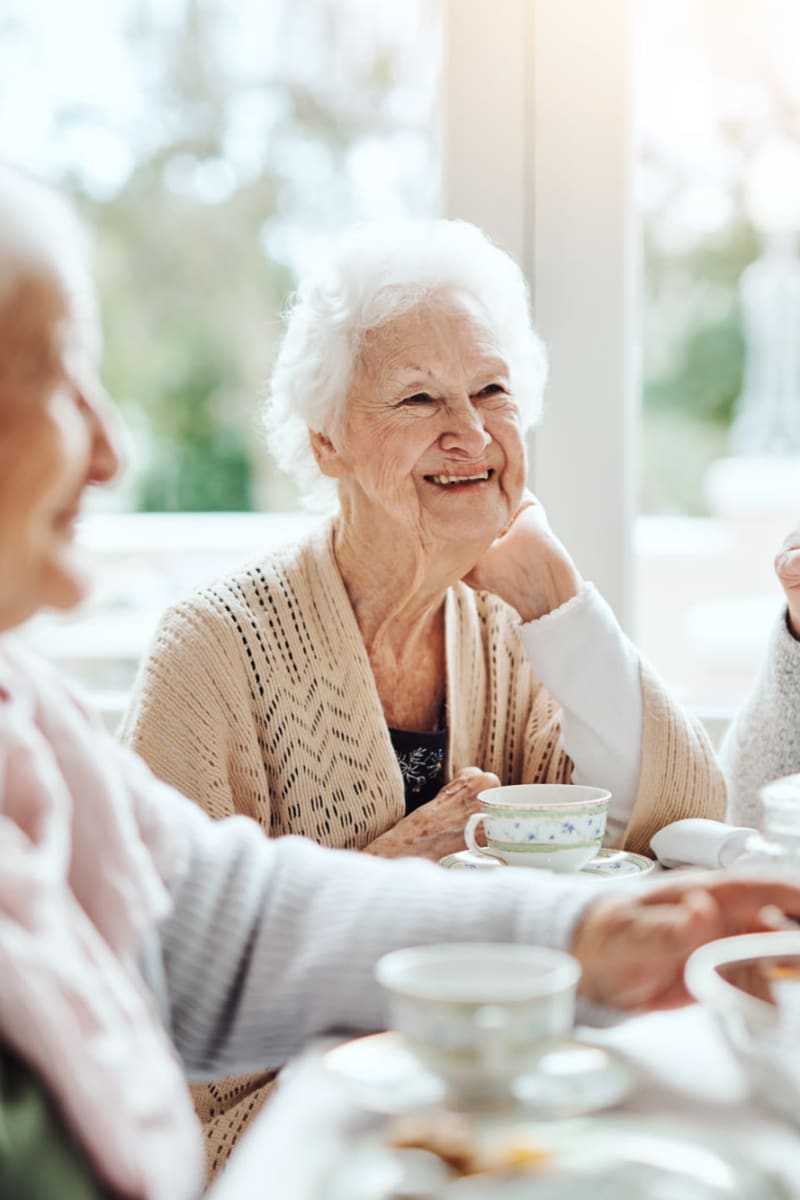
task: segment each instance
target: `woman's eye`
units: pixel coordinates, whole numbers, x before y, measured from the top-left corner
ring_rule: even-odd
[[[498,383],[492,383],[487,385],[478,392],[477,395],[482,397],[496,395],[506,395],[506,389]]]
[[[404,398],[403,403],[407,405],[419,405],[433,402],[432,398],[428,393],[420,392]]]

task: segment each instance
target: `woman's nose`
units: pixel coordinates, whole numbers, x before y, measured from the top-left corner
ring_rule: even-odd
[[[447,425],[439,440],[441,448],[447,452],[460,451],[471,458],[476,458],[484,451],[491,441],[491,437],[485,428],[480,414],[472,404],[469,403],[458,408],[447,406]]]
[[[91,427],[92,439],[88,482],[92,484],[105,484],[113,480],[125,466],[124,441],[121,424],[105,394],[98,385],[90,394],[83,397]]]

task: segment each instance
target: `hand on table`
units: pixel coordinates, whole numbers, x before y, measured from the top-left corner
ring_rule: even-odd
[[[774,562],[777,577],[785,593],[788,606],[790,630],[795,638],[800,640],[800,525],[797,525],[785,538]]]
[[[777,911],[794,916],[800,915],[800,886],[770,877],[743,876],[730,872],[686,872],[676,878],[650,885],[646,890],[603,896],[590,905],[575,932],[570,950],[582,964],[581,994],[592,1001],[624,1010],[646,1011],[672,1008],[690,1002],[683,980],[684,965],[689,954],[706,941],[743,933],[775,929]]]
[[[464,827],[469,816],[480,810],[476,796],[482,791],[499,786],[500,782],[496,775],[476,767],[467,767],[461,769],[439,792],[433,799],[402,819],[391,829],[382,834],[365,848],[367,852],[389,858],[413,855],[437,861],[446,855],[464,849]]]
[[[478,562],[463,580],[474,589],[492,592],[515,608],[526,623],[558,608],[578,592],[582,579],[564,546],[551,530],[543,507],[531,492],[526,491],[515,514]]]

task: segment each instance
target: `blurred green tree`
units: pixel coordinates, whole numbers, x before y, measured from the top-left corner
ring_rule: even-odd
[[[109,0],[108,10],[118,22],[123,63],[135,100],[127,108],[74,99],[82,90],[73,76],[51,117],[52,181],[70,191],[95,232],[97,273],[105,324],[104,378],[132,430],[132,505],[145,510],[284,509],[298,507],[294,485],[271,464],[262,443],[258,412],[281,328],[280,314],[296,278],[298,261],[319,235],[366,214],[354,162],[378,142],[387,148],[385,180],[368,160],[360,182],[388,186],[387,200],[407,212],[433,212],[438,196],[433,110],[438,41],[429,0],[383,6],[364,21],[364,0],[289,0],[234,4],[227,0],[177,0],[169,5],[130,0]],[[45,6],[5,0],[0,51],[0,127],[19,109],[20,88],[37,86],[35,69],[14,84],[14,65],[24,62],[44,71],[46,42],[54,36]],[[81,69],[102,79],[106,65],[85,34]],[[107,146],[130,163],[109,186],[104,173]],[[397,137],[411,137],[411,153],[396,153]]]

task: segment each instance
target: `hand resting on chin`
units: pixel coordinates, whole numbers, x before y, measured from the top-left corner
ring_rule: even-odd
[[[515,608],[524,622],[536,619],[558,608],[578,592],[582,579],[566,549],[550,528],[543,506],[531,492],[526,491],[512,519],[464,579],[470,587],[495,594]]]

